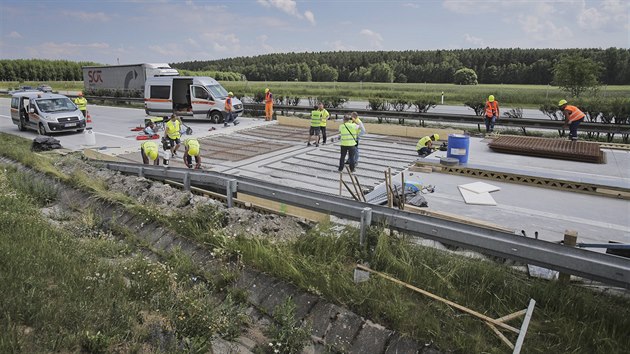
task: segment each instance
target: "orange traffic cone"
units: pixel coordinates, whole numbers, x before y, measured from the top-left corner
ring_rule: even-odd
[[[87,114],[87,119],[86,123],[92,123],[91,115],[88,113]]]

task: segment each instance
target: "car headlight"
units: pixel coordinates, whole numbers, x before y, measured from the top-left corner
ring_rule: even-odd
[[[41,118],[45,121],[54,121],[54,120],[51,116],[47,115],[40,115],[40,119]]]

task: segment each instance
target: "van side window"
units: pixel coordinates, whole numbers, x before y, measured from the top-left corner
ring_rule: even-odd
[[[14,96],[11,100],[11,108],[17,109],[18,107],[19,109],[19,98],[15,97]]]
[[[169,99],[170,97],[170,86],[150,86],[150,98],[163,99]]]
[[[205,99],[207,100],[211,100],[208,93],[204,88],[197,86],[193,86],[193,94],[195,98]]]

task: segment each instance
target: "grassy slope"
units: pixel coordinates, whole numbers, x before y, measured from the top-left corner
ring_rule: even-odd
[[[306,236],[284,244],[271,243],[263,240],[253,240],[243,236],[231,237],[224,234],[220,228],[222,217],[220,212],[202,209],[195,214],[180,215],[167,220],[180,232],[189,237],[203,242],[217,253],[233,259],[235,255],[241,255],[245,263],[290,281],[302,287],[355,310],[359,313],[418,339],[436,342],[441,349],[451,349],[461,353],[478,352],[503,353],[507,348],[491,331],[478,320],[462,314],[444,305],[430,301],[420,295],[378,278],[357,285],[352,282],[352,265],[359,260],[368,261],[372,267],[483,313],[496,318],[524,308],[531,297],[538,301],[523,352],[538,353],[623,353],[630,345],[630,301],[623,299],[593,292],[577,286],[561,286],[555,283],[528,279],[525,275],[487,261],[465,259],[437,250],[414,246],[405,240],[388,237],[379,227],[370,231],[367,248],[359,248],[357,230],[335,231],[323,225]],[[26,159],[30,155],[24,151],[25,140],[0,133],[5,144],[0,147],[0,153]],[[150,217],[150,212],[134,206],[138,210]],[[155,219],[164,220],[157,215],[153,215]],[[16,217],[12,214],[5,222]],[[11,305],[7,310],[16,311]]]

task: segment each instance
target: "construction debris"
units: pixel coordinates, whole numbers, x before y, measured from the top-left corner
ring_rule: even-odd
[[[60,141],[51,137],[43,136],[39,136],[34,139],[30,150],[38,152],[41,151],[49,151],[54,149],[58,149],[62,148]]]

